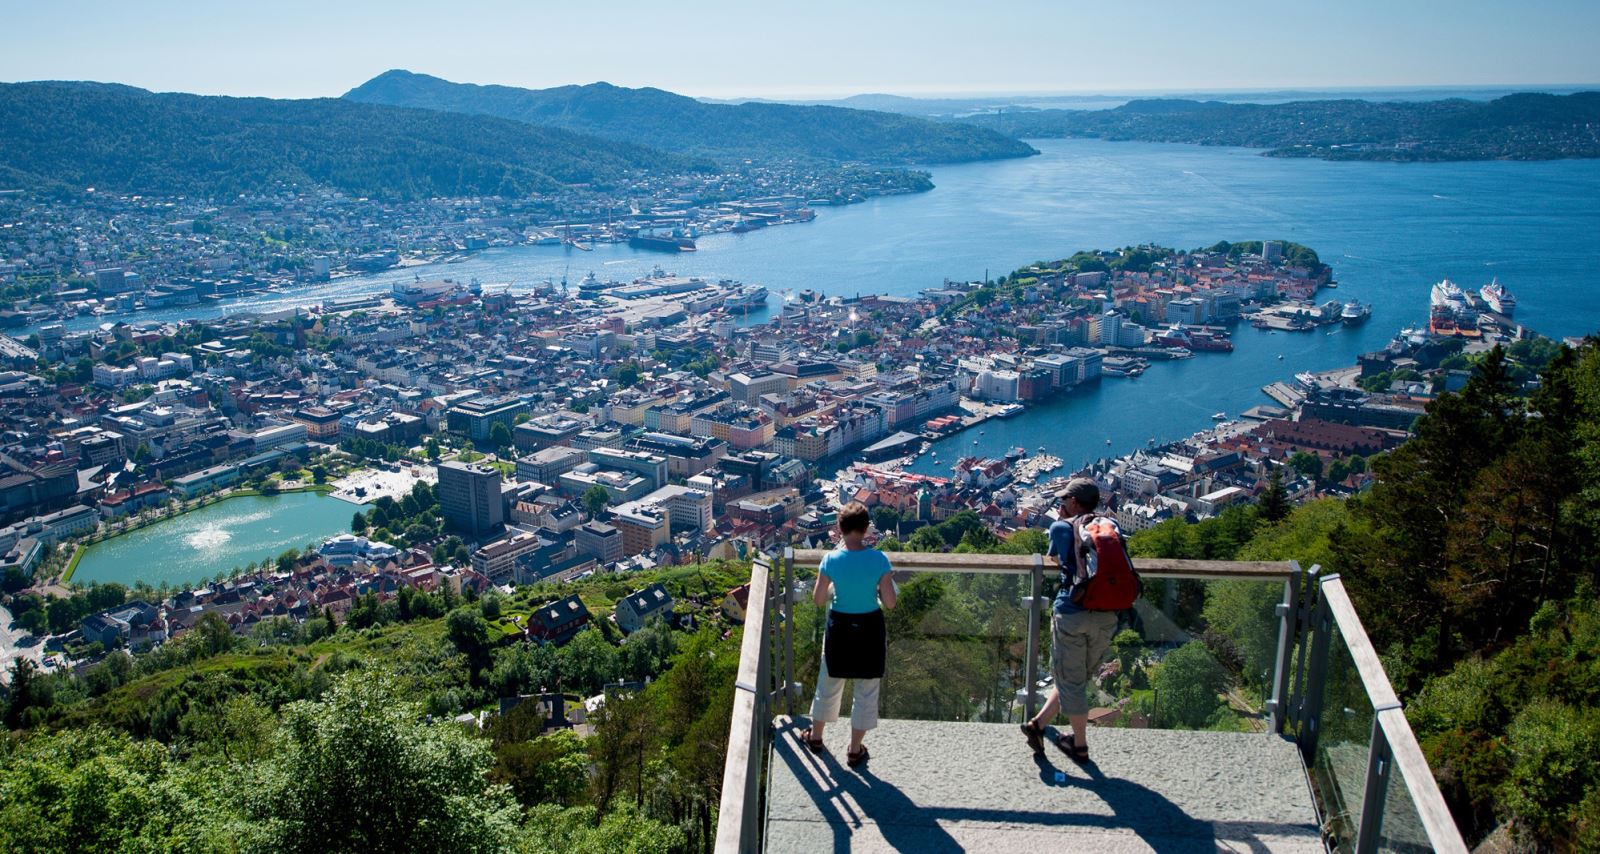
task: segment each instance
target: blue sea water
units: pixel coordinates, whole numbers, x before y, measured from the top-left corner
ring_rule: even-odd
[[[1381,346],[1401,328],[1425,322],[1430,284],[1446,276],[1473,290],[1495,276],[1519,298],[1518,320],[1545,334],[1559,337],[1600,331],[1593,262],[1600,253],[1600,160],[1394,164],[1269,158],[1245,149],[1087,140],[1039,140],[1039,157],[933,168],[934,191],[821,211],[813,223],[702,238],[697,253],[671,256],[606,244],[584,253],[561,246],[485,250],[458,264],[418,268],[341,282],[286,300],[248,300],[238,308],[256,308],[382,289],[418,274],[527,286],[546,279],[578,278],[591,269],[604,279],[644,275],[657,263],[674,272],[763,283],[773,290],[810,288],[832,294],[913,294],[946,278],[976,279],[1088,249],[1148,243],[1194,248],[1222,240],[1285,239],[1310,245],[1332,266],[1340,287],[1323,298],[1357,299],[1373,305],[1372,319],[1363,327],[1278,336],[1241,325],[1232,354],[1201,354],[1185,362],[1156,364],[1137,380],[1110,379],[1012,420],[988,424],[977,451],[1045,445],[1071,463],[1189,434],[1210,424],[1210,414],[1268,403],[1259,387],[1302,371],[1350,365],[1358,353]],[[184,316],[176,312],[136,314],[135,319]]]

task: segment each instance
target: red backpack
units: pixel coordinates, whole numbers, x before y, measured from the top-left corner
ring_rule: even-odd
[[[1088,610],[1116,612],[1131,608],[1142,591],[1142,580],[1133,566],[1117,523],[1107,516],[1088,515],[1072,522],[1078,549],[1078,577],[1071,594],[1072,602]]]

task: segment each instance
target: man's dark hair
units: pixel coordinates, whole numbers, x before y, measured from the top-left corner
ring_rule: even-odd
[[[870,524],[870,515],[868,509],[859,502],[850,502],[839,511],[838,524],[841,532],[846,534],[859,532],[863,533],[867,531]]]

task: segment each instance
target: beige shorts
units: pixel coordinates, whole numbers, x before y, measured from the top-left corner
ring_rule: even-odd
[[[1081,611],[1069,613],[1052,613],[1052,630],[1051,669],[1061,701],[1062,711],[1069,715],[1082,715],[1088,712],[1087,690],[1090,676],[1105,657],[1118,623],[1117,613],[1107,611]]]

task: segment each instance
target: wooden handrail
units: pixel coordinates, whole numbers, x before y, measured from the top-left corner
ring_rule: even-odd
[[[1135,565],[1141,575],[1148,578],[1211,579],[1245,579],[1282,582],[1297,572],[1292,562],[1246,561],[1216,561],[1154,558],[1135,558]],[[967,573],[1014,574],[1025,575],[1032,572],[1035,555],[1010,555],[915,552],[889,552],[891,562],[897,570]],[[818,549],[795,549],[795,566],[814,570],[829,551]],[[1046,572],[1055,572],[1055,560],[1046,558]]]
[[[764,557],[752,561],[739,668],[737,672],[718,818],[715,851],[721,854],[759,850],[759,793],[764,743],[760,732],[770,724],[763,713],[769,678],[765,665],[766,649],[769,567]]]

